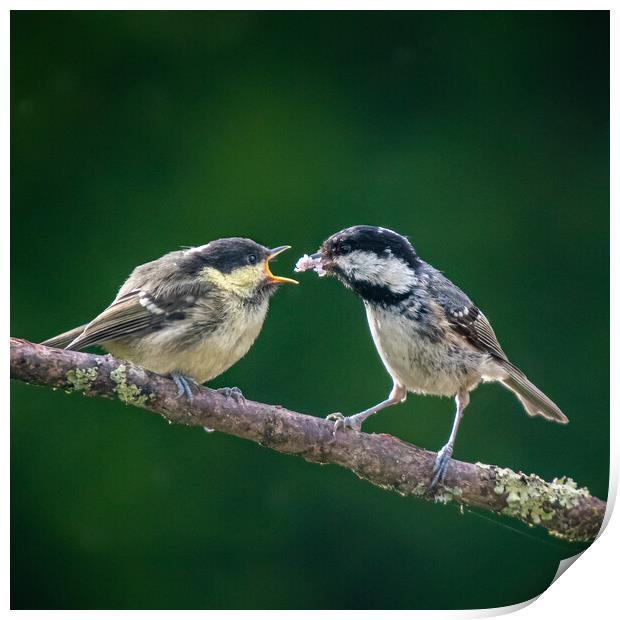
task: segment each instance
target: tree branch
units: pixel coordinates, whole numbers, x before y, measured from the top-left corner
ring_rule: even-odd
[[[586,488],[579,488],[569,477],[546,482],[534,474],[527,475],[492,465],[451,461],[443,486],[434,496],[427,493],[435,453],[427,451],[389,435],[346,432],[333,433],[333,424],[320,418],[289,411],[278,405],[269,405],[227,396],[205,387],[195,388],[193,403],[177,396],[177,388],[171,380],[109,355],[103,356],[50,348],[12,337],[11,342],[11,377],[27,383],[83,393],[88,396],[117,398],[125,403],[157,413],[172,423],[205,427],[253,441],[280,452],[299,456],[310,462],[339,465],[377,486],[403,495],[479,508],[516,518],[528,524],[544,527],[553,535],[569,541],[589,541],[595,538],[602,524],[607,503],[591,495]]]

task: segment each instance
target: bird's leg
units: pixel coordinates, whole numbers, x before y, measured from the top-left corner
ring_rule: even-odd
[[[187,398],[190,403],[194,402],[193,401],[193,395],[190,386],[190,382],[197,386],[199,385],[197,381],[178,372],[174,372],[170,374],[170,375],[174,382],[177,387],[177,397],[179,398],[185,394]]]
[[[189,402],[193,404],[193,394],[191,390],[190,383],[197,387],[200,387],[200,383],[196,380],[176,372],[170,374],[177,387],[177,398],[186,395]],[[215,430],[208,427],[203,427],[206,432],[211,433]]]
[[[223,395],[227,398],[233,398],[237,402],[244,402],[245,399],[241,391],[238,387],[234,387],[230,388],[229,387],[225,387],[214,390]],[[214,432],[214,429],[203,427],[206,432],[210,433]]]
[[[469,392],[464,390],[456,394],[455,398],[456,406],[456,411],[451,431],[448,442],[442,448],[438,453],[433,467],[431,483],[429,487],[429,491],[434,491],[438,484],[443,481],[449,462],[450,462],[459,425],[464,410],[469,403]]]
[[[406,388],[400,385],[395,384],[387,399],[370,408],[356,414],[346,417],[341,413],[333,413],[327,416],[326,419],[334,422],[334,434],[340,429],[348,429],[360,431],[363,423],[368,417],[387,407],[403,402],[406,398],[407,394]]]

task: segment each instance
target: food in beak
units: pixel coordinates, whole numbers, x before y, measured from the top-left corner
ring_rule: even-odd
[[[314,270],[320,277],[327,275],[326,271],[322,265],[322,260],[319,253],[309,256],[305,254],[298,260],[294,269],[295,272],[302,272],[310,270]]]

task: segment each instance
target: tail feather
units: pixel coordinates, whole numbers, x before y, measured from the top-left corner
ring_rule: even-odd
[[[563,424],[567,424],[569,420],[554,402],[550,400],[547,396],[532,383],[528,379],[521,371],[510,363],[507,363],[503,365],[507,373],[508,377],[502,380],[503,385],[513,392],[521,402],[528,415],[533,416],[541,416],[549,420]]]
[[[84,330],[88,324],[83,325],[78,327],[64,333],[60,334],[41,343],[42,345],[55,348],[67,348],[69,344],[79,336]]]

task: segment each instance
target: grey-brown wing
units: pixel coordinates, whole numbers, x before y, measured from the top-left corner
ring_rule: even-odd
[[[508,362],[508,358],[502,349],[488,320],[475,304],[470,300],[468,296],[439,272],[429,266],[428,271],[430,283],[434,298],[442,309],[451,328],[466,339],[472,346],[481,351],[488,353],[499,360]]]
[[[87,326],[87,323],[46,340],[40,343],[41,344],[48,347],[59,348],[64,348],[79,336],[80,336]]]
[[[471,304],[460,307],[454,307],[445,309],[448,322],[455,331],[465,337],[468,342],[476,348],[487,353],[500,360],[508,362],[508,358],[499,343],[492,327],[485,315],[475,305]]]
[[[148,330],[158,330],[167,323],[185,319],[186,311],[195,303],[195,298],[191,296],[176,297],[173,301],[154,297],[151,293],[140,290],[135,290],[118,298],[105,310],[86,326],[79,336],[72,341],[66,348],[72,350],[77,350],[85,347],[123,338]]]

